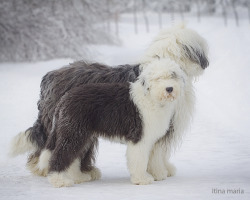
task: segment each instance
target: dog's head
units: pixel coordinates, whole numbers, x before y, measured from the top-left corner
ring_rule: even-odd
[[[184,86],[186,81],[186,76],[185,74],[176,63],[167,58],[159,60],[155,60],[151,62],[144,67],[139,79],[144,89],[144,95],[149,95],[151,99],[155,102],[159,102],[162,106],[166,103],[174,101],[182,95],[183,95]]]
[[[150,62],[155,59],[159,59],[168,57],[173,60],[186,72],[189,77],[200,76],[206,67],[207,68],[209,64],[208,57],[208,47],[206,42],[204,38],[202,38],[199,34],[192,30],[187,28],[183,25],[180,26],[177,26],[160,32],[146,51],[142,59],[141,58],[141,63],[145,63]]]

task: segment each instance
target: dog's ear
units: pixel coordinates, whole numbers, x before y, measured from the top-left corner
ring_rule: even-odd
[[[208,67],[209,63],[208,59],[207,59],[206,55],[203,50],[199,49],[196,49],[188,45],[182,45],[183,49],[185,53],[185,56],[193,62],[194,62],[200,65],[202,69],[204,69]]]

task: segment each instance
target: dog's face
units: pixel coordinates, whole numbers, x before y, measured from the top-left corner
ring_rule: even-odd
[[[176,62],[189,77],[193,77],[198,76],[202,74],[205,68],[207,68],[209,64],[208,57],[208,48],[205,40],[198,34],[194,30],[188,29],[183,26],[178,26],[180,27],[175,27],[161,32],[155,39],[146,52],[142,60],[142,63],[150,62],[155,59],[160,59],[168,57]]]
[[[182,95],[186,78],[185,73],[183,73],[183,72],[178,65],[169,59],[163,59],[159,60],[156,60],[152,62],[146,67],[144,69],[140,77],[142,85],[143,85],[145,95],[150,95],[150,97],[154,102],[158,102],[161,105],[174,101]]]

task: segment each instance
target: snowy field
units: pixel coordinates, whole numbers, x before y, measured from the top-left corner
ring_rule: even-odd
[[[155,182],[151,185],[141,186],[132,185],[129,180],[129,175],[126,165],[125,154],[126,146],[105,141],[101,141],[96,165],[102,170],[102,180],[80,184],[69,188],[54,188],[48,183],[47,178],[34,176],[25,169],[26,155],[11,159],[7,157],[8,145],[13,136],[31,126],[36,119],[37,113],[36,103],[39,97],[39,85],[42,77],[46,72],[60,67],[73,61],[68,59],[64,59],[33,63],[0,63],[0,199],[47,199],[82,199],[89,200],[100,199],[105,200],[126,199],[137,200],[148,199],[152,200],[161,199],[167,200],[182,199],[250,199],[250,82],[250,26],[247,20],[240,20],[240,27],[236,27],[233,20],[228,20],[228,27],[223,26],[223,19],[209,18],[203,18],[201,23],[196,23],[197,19],[188,20],[187,25],[196,30],[208,40],[210,51],[210,66],[195,84],[196,92],[196,110],[191,128],[187,131],[186,136],[181,147],[171,159],[177,168],[177,175],[163,181]],[[139,34],[135,35],[128,16],[124,16],[120,25],[120,35],[122,42],[122,46],[93,46],[92,49],[98,49],[99,53],[91,58],[111,65],[129,63],[134,63],[139,57],[152,39],[158,32],[158,25],[150,25],[150,33],[146,34],[144,24],[139,25]],[[220,194],[215,192],[220,190]],[[232,193],[233,189],[236,193]]]

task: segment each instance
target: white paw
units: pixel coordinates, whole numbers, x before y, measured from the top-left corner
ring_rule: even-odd
[[[97,168],[95,167],[90,171],[87,173],[90,174],[92,180],[97,180],[101,178],[101,171]]]
[[[46,149],[42,151],[39,157],[38,166],[39,170],[48,170],[49,166],[49,162],[51,157],[51,151],[47,149]]]
[[[167,170],[168,172],[167,176],[170,177],[175,175],[176,173],[176,167],[172,164],[168,162],[166,165]]]
[[[146,173],[140,176],[131,176],[131,181],[133,184],[140,185],[147,185],[153,183],[154,179],[150,174]]]
[[[164,170],[150,170],[149,173],[153,176],[155,181],[159,181],[164,180],[166,179],[168,175],[168,171],[163,169]]]
[[[74,177],[74,183],[76,184],[80,184],[81,183],[90,181],[92,179],[90,174],[84,173],[83,173],[77,177]]]
[[[48,177],[49,182],[51,183],[53,187],[58,187],[56,188],[63,187],[68,187],[73,185],[74,183],[74,181],[69,178],[63,173],[60,173],[55,172],[51,173]]]
[[[48,168],[45,168],[41,170],[38,166],[39,158],[40,157],[36,157],[34,156],[30,158],[29,159],[26,165],[27,169],[31,171],[34,175],[43,176],[45,176],[45,178],[48,174]]]

